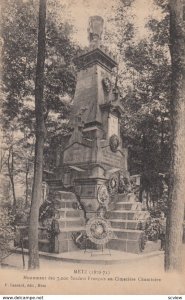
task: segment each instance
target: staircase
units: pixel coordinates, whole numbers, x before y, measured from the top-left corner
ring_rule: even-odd
[[[59,189],[56,185],[56,188],[52,189],[50,194],[52,205],[54,209],[54,218],[45,220],[48,222],[40,224],[39,231],[39,250],[45,252],[60,253],[80,250],[74,240],[74,235],[77,239],[81,234],[85,234],[86,230],[86,221],[83,210],[79,209],[79,203],[74,193],[67,191],[59,191]],[[160,242],[151,242],[143,243],[144,239],[144,230],[146,226],[146,223],[149,217],[149,212],[143,209],[142,204],[138,202],[134,193],[128,194],[117,194],[113,202],[115,207],[108,211],[106,217],[111,225],[113,234],[106,246],[109,249],[133,253],[149,252],[160,249]],[[24,237],[24,247],[28,249],[28,238]],[[52,228],[52,230],[48,231],[48,224],[50,229]],[[51,226],[51,220],[53,220],[53,225]]]
[[[75,244],[72,238],[72,235],[77,232],[85,232],[85,222],[84,212],[79,208],[79,204],[74,193],[70,192],[62,191],[55,191],[54,198],[51,200],[54,206],[55,212],[52,235],[50,234],[51,237],[47,239],[46,232],[46,227],[40,227],[39,232],[39,247],[40,251],[58,253],[74,251],[80,250]]]
[[[149,217],[149,212],[142,209],[142,204],[136,201],[136,197],[134,193],[126,195],[124,194],[118,194],[115,200],[115,204],[114,208],[109,213],[109,220],[111,224],[113,233],[113,238],[107,243],[107,248],[116,250],[121,251],[135,253],[139,253],[143,251],[143,247],[142,243],[144,235],[144,231],[146,224],[147,220]]]

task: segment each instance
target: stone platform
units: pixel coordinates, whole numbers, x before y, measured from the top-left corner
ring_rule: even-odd
[[[159,245],[159,241],[156,245],[156,249],[153,247],[153,243],[152,242],[153,251],[151,251],[151,244],[150,241],[148,245],[146,245],[146,249],[143,253],[137,254],[120,251],[112,250],[110,250],[110,254],[105,248],[105,252],[103,256],[100,252],[101,251],[86,251],[81,250],[55,254],[57,253],[48,253],[40,251],[39,252],[39,257],[45,259],[53,261],[58,261],[72,263],[89,264],[110,265],[124,263],[142,260],[147,259],[151,257],[162,256],[163,256],[165,252],[156,250]],[[16,253],[21,254],[21,249],[19,248],[15,250],[13,250],[15,254]],[[28,250],[24,248],[24,253],[27,257],[28,251]]]

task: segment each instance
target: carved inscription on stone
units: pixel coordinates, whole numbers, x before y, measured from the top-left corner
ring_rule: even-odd
[[[120,152],[113,154],[111,150],[107,147],[108,148],[103,148],[102,151],[102,157],[101,161],[110,165],[112,165],[112,166],[121,168],[122,164],[123,166],[124,159],[122,158],[124,158]]]
[[[108,123],[108,135],[109,139],[112,135],[116,134],[115,135],[119,136],[118,127],[119,129],[118,122],[118,118],[115,116],[111,114],[109,114]]]
[[[91,156],[91,149],[88,148],[78,144],[74,144],[74,145],[67,149],[64,154],[64,159],[65,163],[75,163],[73,162],[77,163],[87,161],[89,161]]]

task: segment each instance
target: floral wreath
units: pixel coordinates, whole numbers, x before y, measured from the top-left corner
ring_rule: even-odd
[[[112,236],[112,232],[110,223],[106,220],[102,218],[98,217],[94,217],[96,218],[92,218],[87,222],[86,227],[86,232],[88,237],[93,243],[102,245],[108,242]]]
[[[110,193],[110,194],[114,194],[118,192],[119,180],[119,179],[118,175],[114,174],[110,177],[110,178],[108,182],[108,189]]]
[[[110,148],[112,152],[116,152],[118,147],[119,147],[119,139],[117,135],[115,134],[114,134],[110,137],[109,142]]]
[[[103,185],[100,185],[98,189],[98,193],[97,198],[99,203],[106,206],[109,202],[109,195],[108,190],[106,186],[107,185],[101,184]]]

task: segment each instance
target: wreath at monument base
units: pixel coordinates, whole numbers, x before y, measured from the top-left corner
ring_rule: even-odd
[[[122,172],[120,172],[119,175],[119,180],[118,193],[128,193],[132,191],[132,188],[130,180],[128,176]]]
[[[120,143],[119,140],[118,136],[115,134],[114,134],[110,137],[109,142],[110,148],[112,152],[116,152],[118,148]]]
[[[108,181],[108,189],[110,194],[113,195],[117,193],[118,191],[119,182],[119,178],[117,174],[113,174],[113,176],[112,174]]]
[[[110,223],[106,220],[102,218],[98,217],[94,218],[92,218],[87,222],[86,227],[86,232],[89,239],[94,243],[100,245],[102,245],[106,243],[110,240],[112,236],[112,232]]]
[[[98,202],[101,204],[99,205],[107,206],[109,202],[109,193],[106,185],[104,184],[103,184],[99,186],[97,196]]]
[[[91,241],[90,241],[85,232],[77,231],[79,232],[73,232],[71,236],[73,241],[78,248],[82,250],[89,249],[96,249],[96,245]]]

